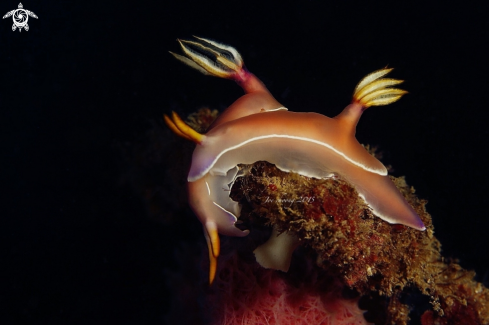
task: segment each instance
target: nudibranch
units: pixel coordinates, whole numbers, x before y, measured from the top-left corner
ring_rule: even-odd
[[[354,90],[353,102],[333,119],[317,113],[302,113],[289,111],[274,98],[262,82],[245,68],[241,55],[233,47],[203,38],[196,37],[194,41],[178,40],[185,56],[170,52],[175,58],[205,74],[235,80],[246,92],[222,113],[204,134],[200,134],[184,123],[174,111],[172,117],[164,116],[166,124],[178,135],[196,143],[188,178],[189,205],[202,223],[209,250],[210,266],[209,281],[214,280],[220,248],[219,234],[230,236],[245,236],[249,233],[234,226],[240,214],[240,206],[229,197],[230,190],[239,173],[238,164],[252,164],[258,161],[268,161],[284,171],[315,178],[327,178],[336,174],[342,177],[354,186],[376,216],[392,224],[401,224],[421,231],[426,229],[424,224],[387,175],[387,170],[381,162],[368,153],[355,137],[356,125],[364,110],[371,106],[387,105],[396,101],[407,92],[393,87],[403,81],[384,77],[393,69],[385,68],[374,72],[363,78]],[[281,269],[288,267],[274,266],[272,262],[270,267]],[[292,240],[284,240],[295,247]]]

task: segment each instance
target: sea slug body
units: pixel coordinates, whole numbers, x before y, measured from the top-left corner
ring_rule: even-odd
[[[238,203],[229,198],[229,191],[239,173],[237,164],[252,164],[258,161],[267,161],[276,165],[281,170],[315,178],[326,178],[336,174],[350,182],[370,207],[375,215],[392,224],[401,224],[420,230],[425,230],[424,224],[387,175],[387,171],[383,164],[367,152],[355,137],[356,125],[364,110],[371,106],[387,105],[398,100],[406,91],[390,87],[403,82],[395,79],[381,78],[393,70],[385,68],[369,74],[356,86],[352,103],[333,119],[317,113],[299,113],[289,111],[272,96],[260,80],[246,69],[238,52],[232,47],[198,37],[196,41],[179,41],[185,56],[172,53],[177,59],[206,74],[235,80],[246,93],[222,113],[204,136],[189,128],[174,112],[172,118],[165,116],[166,123],[175,133],[197,143],[188,177],[189,204],[203,225],[209,249],[211,268],[209,279],[212,283],[215,274],[219,249],[219,234],[231,236],[244,236],[249,233],[234,226],[241,212]],[[289,267],[272,263],[268,263],[255,252],[258,261],[267,267],[285,270]],[[283,260],[290,260],[290,256],[285,256]]]

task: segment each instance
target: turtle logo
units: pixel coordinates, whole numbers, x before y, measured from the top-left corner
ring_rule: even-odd
[[[31,11],[23,9],[23,7],[22,3],[19,3],[18,8],[7,13],[3,16],[3,19],[7,18],[11,16],[13,17],[13,20],[12,31],[14,31],[18,28],[20,33],[23,27],[27,32],[29,29],[29,27],[27,23],[28,21],[28,17],[30,16],[37,19],[39,17]]]

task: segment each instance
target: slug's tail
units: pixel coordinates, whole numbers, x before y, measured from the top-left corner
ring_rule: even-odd
[[[246,72],[243,68],[244,64],[241,56],[237,50],[233,47],[210,40],[194,36],[197,40],[194,41],[177,39],[185,55],[184,56],[170,52],[176,59],[206,75],[209,75],[228,79],[241,80]]]
[[[388,78],[381,78],[393,70],[392,68],[384,68],[371,73],[362,79],[358,84],[355,89],[353,97],[353,101],[358,103],[367,108],[371,106],[378,106],[387,105],[399,100],[402,96],[408,92],[404,90],[390,87],[399,84],[403,82],[403,80],[392,79]]]

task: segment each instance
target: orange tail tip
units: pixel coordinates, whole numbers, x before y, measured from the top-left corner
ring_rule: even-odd
[[[197,144],[201,144],[205,138],[205,135],[200,134],[185,123],[176,112],[172,112],[172,119],[165,114],[164,115],[164,120],[167,125],[173,132],[179,136],[191,141],[195,142]]]
[[[381,78],[393,70],[392,68],[385,68],[376,71],[368,75],[361,80],[356,87],[354,93],[353,98],[355,102],[359,102],[364,107],[388,105],[400,99],[404,94],[409,93],[405,90],[389,87],[399,84],[403,82],[403,80],[392,79],[388,78]]]
[[[198,41],[182,40],[178,40],[183,51],[186,56],[184,56],[170,52],[176,59],[206,75],[209,75],[229,79],[241,79],[240,75],[243,73],[243,61],[241,56],[237,50],[233,47],[210,40],[194,36]]]

